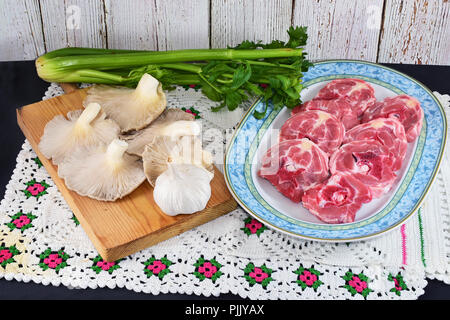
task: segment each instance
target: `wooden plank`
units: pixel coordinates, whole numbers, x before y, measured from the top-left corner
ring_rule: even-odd
[[[41,13],[43,25],[43,29],[47,52],[50,51],[61,48],[66,47],[68,43],[67,37],[66,26],[66,20],[65,3],[64,1],[46,0],[40,0],[41,8]]]
[[[62,88],[65,93],[70,93],[76,91],[78,88],[77,84],[73,83],[58,83],[58,85]]]
[[[236,208],[237,204],[227,189],[223,175],[215,167],[215,176],[211,183],[212,195],[205,209],[191,215],[180,215],[173,217],[164,214],[154,202],[152,194],[153,190],[149,183],[145,182],[129,195],[115,202],[104,202],[81,196],[74,192],[67,189],[62,179],[58,176],[56,167],[39,152],[38,145],[46,123],[58,114],[66,114],[70,111],[82,108],[82,101],[86,94],[86,90],[76,90],[76,91],[17,109],[17,116],[19,125],[52,179],[52,183],[56,185],[100,254],[105,260],[113,261],[155,244],[211,220]]]
[[[59,1],[61,0],[40,0],[43,23],[44,36],[48,51],[69,46],[76,47],[107,48],[107,43],[106,26],[105,22],[104,5],[102,0],[85,1],[81,0]]]
[[[77,46],[164,50],[187,48],[223,47],[227,45],[234,45],[246,39],[268,41],[275,39],[286,39],[285,31],[290,24],[309,26],[309,41],[306,49],[311,60],[335,58],[349,58],[383,62],[392,62],[438,64],[450,64],[449,19],[450,1],[440,0],[317,0],[313,1],[293,0],[197,0],[190,1],[178,0],[170,1],[154,0],[116,1],[110,0],[2,0],[2,9],[0,13],[0,47],[0,60],[14,60],[33,59],[44,52],[68,46]],[[381,18],[384,2],[385,7],[382,27]]]
[[[446,65],[450,64],[450,2],[439,0],[434,1],[422,0],[386,0],[385,17],[380,40],[379,62],[394,63],[440,64]]]
[[[290,0],[227,0],[212,0],[211,7],[211,48],[219,48],[236,45],[245,40],[269,42],[275,39],[284,40],[288,39],[286,31],[291,24],[292,8],[292,1]]]
[[[154,0],[126,1],[121,1],[105,0],[105,9],[108,47],[116,49],[157,50],[157,33],[156,8]]]
[[[104,6],[103,1],[99,0],[92,1],[78,0],[69,0],[71,1],[66,3],[66,28],[67,32],[68,46],[76,47],[105,48],[107,47],[107,40],[104,11]],[[78,13],[80,18],[78,24]]]
[[[306,47],[306,51],[310,60],[335,59],[356,59],[361,60],[376,61],[378,46],[378,41],[381,23],[381,18],[383,6],[383,0],[328,0],[306,1],[296,0],[294,4],[293,25],[302,25],[308,27],[308,42]]]
[[[157,21],[158,50],[192,49],[197,48],[209,48],[209,18],[210,14],[209,5],[209,0],[174,0],[170,1],[164,0],[156,0],[156,13],[155,17]]]
[[[44,38],[42,32],[42,23],[39,8],[39,4],[37,0],[2,0],[0,14],[0,28],[1,32],[0,39],[0,60],[6,61],[17,60],[24,60],[33,59],[37,56],[45,52]]]

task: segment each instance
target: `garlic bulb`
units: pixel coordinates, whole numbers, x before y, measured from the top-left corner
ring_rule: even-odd
[[[210,183],[212,176],[210,172],[203,168],[192,164],[185,164],[169,163],[167,170],[162,173],[156,180],[153,195],[155,202],[165,214],[173,216],[179,214],[190,214],[204,209],[211,196],[211,188]]]
[[[150,144],[146,145],[142,156],[144,171],[148,181],[154,187],[158,176],[167,170],[168,163],[187,164],[194,164],[207,170],[213,177],[214,173],[214,169],[212,161],[212,155],[208,152],[202,149],[202,144],[200,139],[194,136],[184,136],[175,140],[170,137],[164,136],[157,136]]]

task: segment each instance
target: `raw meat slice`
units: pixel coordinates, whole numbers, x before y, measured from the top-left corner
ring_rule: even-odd
[[[342,123],[335,117],[329,113],[318,110],[309,110],[296,114],[288,119],[281,128],[280,135],[280,141],[305,138],[309,139],[315,143],[324,151],[330,155],[341,145],[344,137],[345,129]]]
[[[371,189],[372,195],[375,199],[389,191],[396,177],[392,168],[394,161],[389,151],[389,149],[376,140],[358,140],[343,145],[331,156],[329,165],[331,174],[342,173],[351,173],[356,178],[362,182]]]
[[[337,79],[330,82],[323,88],[318,93],[314,100],[332,100],[344,97],[346,97],[351,106],[356,112],[358,117],[362,115],[365,110],[376,102],[376,100],[373,87],[365,81],[360,79],[347,78],[345,79]]]
[[[392,168],[394,172],[401,168],[407,149],[407,141],[403,125],[399,121],[394,118],[379,118],[359,125],[346,132],[343,142],[344,144],[358,140],[376,140],[389,149],[389,151],[394,159],[393,167]]]
[[[267,152],[263,158],[260,170],[258,171],[258,175],[266,179],[271,183],[285,196],[295,202],[300,202],[304,192],[310,188],[322,182],[329,176],[328,165],[328,157],[316,144],[305,138],[304,139],[288,140],[283,141],[271,147]]]
[[[363,203],[367,203],[371,201],[372,197],[370,189],[363,183],[350,174],[338,173],[333,175],[325,182],[317,186],[306,191],[302,198],[303,206],[322,221],[330,224],[347,223],[354,222],[356,213],[361,207]]]
[[[373,119],[380,118],[394,118],[400,121],[404,127],[406,136],[408,142],[412,142],[419,136],[422,126],[424,114],[422,109],[418,100],[407,95],[397,95],[399,96],[385,98],[382,102],[377,103],[365,111],[363,117],[363,122],[367,122]]]
[[[308,101],[296,107],[292,110],[291,115],[297,114],[297,113],[309,110],[319,110],[330,113],[335,116],[338,120],[342,122],[346,130],[348,130],[360,123],[357,115],[352,108],[352,107],[346,98],[338,98],[340,99],[328,100],[316,100],[316,99]]]

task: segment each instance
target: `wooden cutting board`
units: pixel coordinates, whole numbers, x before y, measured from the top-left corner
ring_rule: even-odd
[[[72,90],[69,86],[66,91],[73,91],[67,94],[22,107],[17,110],[17,119],[20,127],[44,166],[67,202],[102,258],[108,261],[113,261],[131,254],[179,234],[218,217],[235,209],[237,204],[227,189],[222,173],[215,167],[215,175],[211,183],[212,193],[210,200],[204,210],[190,215],[179,215],[174,217],[166,215],[162,212],[153,200],[153,189],[147,181],[129,195],[115,202],[104,202],[81,196],[67,188],[63,180],[57,176],[57,167],[40,153],[38,145],[46,124],[55,116],[61,114],[65,115],[70,111],[82,108],[82,102],[86,94],[86,90]]]

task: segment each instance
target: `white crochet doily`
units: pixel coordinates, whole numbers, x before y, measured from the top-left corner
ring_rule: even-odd
[[[422,294],[428,278],[435,278],[450,284],[450,156],[446,154],[435,183],[422,208],[400,228],[372,240],[337,244],[300,240],[267,228],[251,218],[240,208],[217,219],[113,263],[103,262],[44,168],[40,164],[29,144],[26,140],[17,158],[17,164],[0,205],[0,279],[68,286],[76,288],[118,287],[151,294],[174,293],[218,296],[222,293],[230,293],[253,299],[415,299]],[[204,135],[204,145],[215,153],[220,160],[228,138],[244,112],[242,108],[232,112],[211,113],[210,108],[212,102],[194,89],[177,88],[167,94],[170,107],[193,108],[200,112]],[[45,99],[62,94],[62,89],[53,83],[46,92]],[[434,92],[448,111],[450,97]]]

